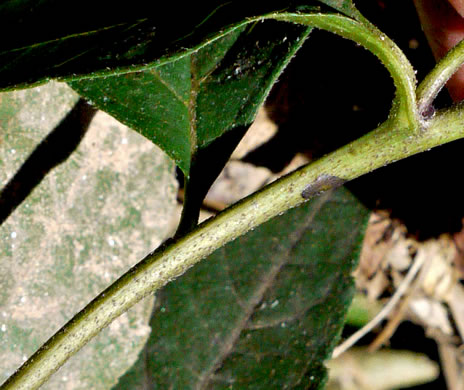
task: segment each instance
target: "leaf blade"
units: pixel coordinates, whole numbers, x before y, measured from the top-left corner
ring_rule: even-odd
[[[275,0],[264,3],[252,3],[241,0],[232,0],[218,5],[217,1],[211,0],[200,3],[186,3],[179,7],[174,3],[166,4],[162,14],[152,3],[139,0],[134,0],[129,8],[125,2],[100,0],[101,10],[96,10],[92,1],[84,0],[70,13],[68,8],[53,0],[45,0],[38,3],[32,0],[4,1],[0,7],[0,35],[9,37],[0,43],[0,77],[0,89],[15,89],[40,84],[54,78],[67,81],[91,77],[102,77],[142,70],[174,60],[197,51],[206,43],[221,37],[225,31],[230,32],[247,24],[247,19],[271,12],[300,9],[306,12],[315,10],[322,3],[350,17],[356,18],[357,14],[350,0],[302,1]],[[169,15],[174,15],[184,23],[173,23]]]
[[[340,331],[345,313],[351,299],[353,287],[350,274],[355,263],[352,255],[356,252],[368,212],[345,190],[341,190],[296,209],[261,226],[253,232],[222,248],[181,278],[165,287],[159,294],[151,324],[153,330],[144,353],[130,373],[123,377],[114,389],[143,388],[146,379],[136,375],[143,365],[152,386],[182,388],[261,388],[265,389],[298,388],[318,388],[324,380],[323,362],[328,356]]]

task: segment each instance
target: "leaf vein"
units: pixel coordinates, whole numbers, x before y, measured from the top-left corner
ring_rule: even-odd
[[[182,98],[174,88],[167,82],[161,76],[159,72],[155,67],[151,71],[161,84],[166,87],[168,91],[172,93],[176,99],[180,101],[184,106],[188,108],[189,103],[183,99]]]
[[[201,390],[209,388],[210,382],[218,368],[220,367],[232,350],[235,345],[238,341],[242,330],[246,329],[249,320],[258,305],[262,300],[266,293],[272,286],[274,281],[284,265],[288,262],[291,257],[289,255],[295,246],[307,229],[312,224],[315,217],[324,204],[328,202],[333,192],[329,191],[314,200],[314,205],[310,213],[303,223],[297,230],[294,235],[294,243],[287,249],[285,254],[281,256],[278,262],[272,266],[269,270],[263,277],[248,302],[247,307],[243,315],[236,321],[236,325],[231,331],[229,335],[225,340],[222,347],[216,357],[198,378],[199,380],[195,387],[196,389]]]

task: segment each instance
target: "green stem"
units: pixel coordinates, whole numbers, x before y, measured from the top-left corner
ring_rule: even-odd
[[[435,68],[426,76],[417,89],[417,101],[419,113],[425,113],[431,105],[433,101],[449,79],[461,66],[464,62],[464,41],[462,41],[448,52],[445,57],[443,57]]]
[[[224,211],[216,217],[207,221],[185,236],[164,246],[148,256],[97,297],[38,350],[0,389],[36,389],[71,356],[112,321],[140,300],[181,275],[189,268],[225,244],[268,220],[305,201],[302,194],[312,182],[319,185],[320,177],[334,177],[344,180],[351,180],[384,165],[456,139],[464,137],[464,110],[455,108],[443,112],[439,112],[429,121],[426,132],[420,132],[413,136],[408,128],[398,128],[395,121],[389,120],[372,132],[313,163],[282,178]]]
[[[396,88],[396,96],[392,112],[393,116],[402,117],[413,127],[418,129],[419,117],[416,107],[416,98],[415,94],[416,84],[415,73],[405,55],[396,45],[392,40],[363,18],[359,21],[351,19],[341,15],[334,14],[330,15],[324,14],[304,14],[278,13],[268,15],[267,14],[266,18],[285,21],[312,26],[332,32],[343,37],[354,41],[363,46],[377,56],[389,71],[394,81]],[[342,67],[344,59],[340,59]]]

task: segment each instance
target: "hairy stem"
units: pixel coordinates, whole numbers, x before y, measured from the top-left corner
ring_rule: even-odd
[[[3,385],[1,389],[36,389],[70,357],[113,320],[143,298],[181,275],[189,268],[215,250],[271,218],[305,201],[308,187],[312,184],[319,189],[326,189],[342,180],[348,181],[387,164],[459,138],[464,137],[464,110],[456,109],[439,112],[429,121],[426,132],[412,134],[410,128],[398,127],[398,122],[389,120],[367,135],[345,146],[331,154],[279,180],[232,206],[214,218],[207,221],[185,236],[169,243],[149,255],[125,274],[115,283],[97,297],[58,332],[38,351]],[[341,180],[327,180],[326,187],[320,185],[323,177],[337,178]]]
[[[394,81],[396,88],[396,96],[391,114],[397,116],[403,116],[405,120],[415,129],[420,121],[416,105],[416,94],[415,96],[416,82],[415,75],[412,66],[403,53],[392,40],[363,18],[359,21],[335,14],[331,15],[323,14],[303,14],[279,13],[266,16],[272,19],[285,21],[312,26],[332,32],[343,37],[354,41],[363,46],[377,56],[385,66],[390,73]]]
[[[423,114],[428,111],[435,98],[450,78],[461,66],[464,62],[464,41],[462,41],[448,52],[445,57],[443,57],[435,68],[426,76],[417,89],[417,102],[419,113]]]

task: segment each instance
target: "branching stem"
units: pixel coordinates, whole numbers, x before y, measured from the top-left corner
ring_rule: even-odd
[[[414,81],[409,64],[386,37],[382,38],[376,30],[358,22],[339,22],[341,17],[330,15],[329,19],[313,17],[313,25],[331,30],[351,39],[361,36],[363,45],[376,52],[393,75],[397,89],[396,101],[398,106],[393,108],[391,117],[374,131],[313,163],[286,176],[232,206],[217,216],[205,222],[186,235],[167,243],[144,259],[97,297],[49,340],[11,377],[3,385],[0,389],[36,389],[42,384],[69,358],[112,321],[140,300],[181,275],[189,268],[222,246],[273,217],[303,202],[317,193],[343,181],[348,181],[388,164],[445,143],[464,137],[464,110],[460,107],[439,112],[427,122],[427,131],[420,131],[420,124],[416,117]],[[278,19],[308,24],[301,15],[293,14]],[[435,85],[432,78],[428,85]]]
[[[395,161],[456,139],[464,137],[464,111],[460,109],[452,109],[438,113],[431,119],[426,132],[419,136],[413,137],[409,133],[397,128],[393,121],[387,121],[371,133],[323,158],[284,177],[227,209],[216,217],[207,221],[186,236],[168,244],[149,255],[96,298],[57,333],[38,351],[3,385],[0,389],[36,389],[71,356],[113,320],[143,298],[183,274],[186,270],[221,246],[263,223],[269,219],[305,201],[302,194],[309,184],[318,182],[318,178],[327,176],[350,180]]]

